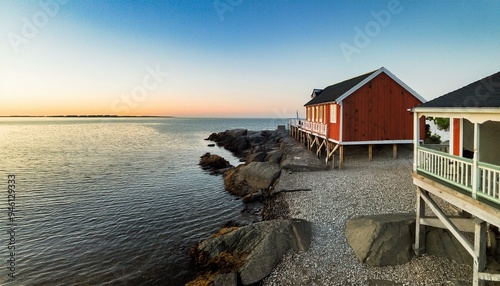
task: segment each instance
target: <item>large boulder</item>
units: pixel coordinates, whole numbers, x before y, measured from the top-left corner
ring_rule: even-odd
[[[474,262],[472,257],[455,237],[448,230],[437,228],[427,227],[428,231],[426,233],[426,252],[433,255],[446,258],[457,262],[463,264],[470,265]]]
[[[251,162],[245,165],[241,165],[225,173],[224,180],[226,190],[231,193],[242,197],[256,192],[261,189],[268,190],[274,183],[279,176],[280,176],[281,170],[278,164],[276,164],[265,162]]]
[[[249,285],[258,282],[267,276],[278,263],[286,252],[291,249],[295,251],[304,251],[308,249],[311,241],[311,226],[308,221],[297,219],[292,219],[288,220],[272,220],[252,224],[242,227],[234,228],[229,231],[212,237],[199,243],[191,252],[191,255],[197,264],[203,267],[207,267],[213,271],[223,273],[237,273],[243,285]]]
[[[413,256],[412,246],[414,238],[412,234],[414,231],[415,214],[383,214],[381,215],[364,216],[349,220],[346,225],[346,236],[349,244],[355,252],[357,258],[363,262],[373,266],[378,266],[397,265],[407,263]]]

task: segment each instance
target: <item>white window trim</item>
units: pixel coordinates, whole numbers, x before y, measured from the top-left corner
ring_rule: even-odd
[[[332,123],[336,124],[337,122],[337,105],[335,104],[331,104],[330,107],[330,123]]]

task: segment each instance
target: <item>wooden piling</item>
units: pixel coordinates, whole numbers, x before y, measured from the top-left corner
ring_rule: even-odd
[[[339,169],[341,169],[343,164],[344,154],[344,146],[342,145],[340,145],[339,150]]]

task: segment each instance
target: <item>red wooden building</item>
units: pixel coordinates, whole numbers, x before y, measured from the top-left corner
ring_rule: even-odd
[[[339,155],[339,168],[342,164],[343,158],[343,145],[369,145],[369,158],[371,159],[372,144],[392,144],[396,155],[397,144],[413,144],[413,118],[408,109],[426,102],[423,98],[389,71],[383,67],[377,70],[349,79],[322,89],[314,89],[311,95],[311,100],[305,104],[306,110],[306,120],[291,119],[290,126],[292,136],[307,144],[310,149],[315,147],[318,156],[323,148],[326,150],[326,161],[328,161],[338,149]],[[421,124],[420,133],[422,140],[425,136],[425,124]]]

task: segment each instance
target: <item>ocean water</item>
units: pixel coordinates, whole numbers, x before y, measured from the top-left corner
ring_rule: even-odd
[[[205,139],[210,133],[236,128],[245,128],[253,130],[274,129],[280,124],[286,124],[286,120],[272,119],[196,119],[162,118],[0,118],[0,190],[0,201],[3,210],[0,220],[2,230],[0,252],[0,285],[182,285],[192,277],[194,269],[187,254],[189,247],[212,233],[229,220],[243,219],[242,202],[224,191],[222,177],[210,175],[198,166],[199,157],[206,152],[219,154],[235,165],[239,161],[228,152],[218,147],[208,147]],[[15,197],[8,198],[8,177],[15,174]],[[8,269],[11,260],[15,258],[15,269]],[[14,209],[7,209],[10,203],[15,202]]]

